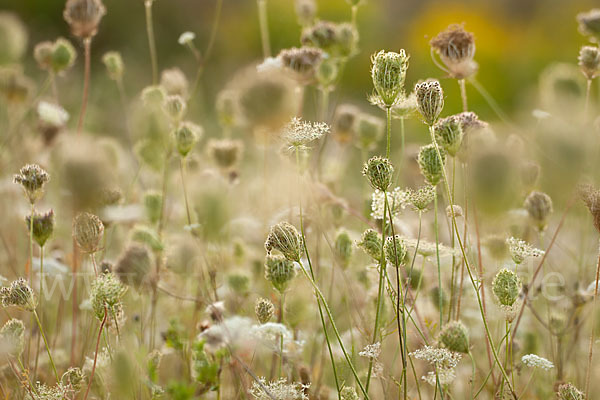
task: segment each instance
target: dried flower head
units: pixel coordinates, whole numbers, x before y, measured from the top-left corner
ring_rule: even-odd
[[[298,48],[284,49],[279,53],[278,58],[281,62],[281,64],[286,70],[291,72],[293,78],[297,80],[301,84],[311,84],[315,79],[318,68],[323,58],[323,52],[321,49],[312,47],[302,47]]]
[[[598,232],[600,232],[600,191],[593,188],[591,185],[583,184],[578,187],[579,196],[583,202],[584,202],[593,218],[593,223]]]
[[[253,398],[259,400],[309,400],[309,396],[305,393],[309,386],[299,383],[291,382],[293,383],[288,383],[286,378],[281,378],[276,381],[267,382],[265,378],[259,378],[260,383],[254,382],[252,387],[249,391]]]
[[[101,19],[106,13],[106,9],[101,0],[67,0],[63,14],[64,19],[69,24],[72,34],[82,39],[86,39],[95,36]]]
[[[377,143],[383,137],[385,128],[385,121],[382,119],[366,113],[359,113],[356,122],[357,140],[357,145],[360,149],[367,150],[372,150],[376,147]]]
[[[337,140],[343,143],[350,142],[356,130],[356,122],[359,115],[361,113],[359,108],[351,104],[341,104],[336,107],[332,125],[332,129]]]
[[[291,121],[285,126],[281,134],[281,137],[289,151],[304,150],[308,149],[308,144],[315,140],[319,139],[324,135],[329,132],[329,127],[326,123],[320,122],[312,122],[304,121],[300,118],[294,116]]]
[[[37,112],[39,120],[39,126],[46,139],[52,139],[60,130],[64,128],[69,119],[69,113],[63,108],[60,105],[43,101],[39,101],[37,108]]]
[[[360,356],[372,359],[374,360],[378,358],[381,353],[381,342],[375,342],[377,343],[370,344],[365,346],[363,350],[358,353],[359,355]]]
[[[436,194],[436,190],[435,186],[429,185],[420,186],[417,190],[407,189],[407,197],[408,203],[412,205],[415,210],[422,212],[426,210],[429,205],[434,201]]]
[[[461,146],[464,133],[463,134],[462,125],[459,116],[449,116],[438,121],[434,126],[434,131],[436,139],[439,145],[452,157],[456,156]]]
[[[547,194],[533,190],[527,197],[524,202],[524,207],[527,211],[531,219],[536,225],[539,231],[542,231],[546,228],[548,216],[553,212],[553,206],[551,198]]]
[[[571,383],[568,383],[559,385],[558,390],[558,400],[584,400],[585,396],[583,392],[578,389]]]
[[[408,249],[406,243],[400,235],[396,235],[387,237],[384,245],[385,255],[387,262],[396,267],[404,265],[408,255]]]
[[[25,220],[28,231],[32,227],[32,232],[33,238],[40,247],[43,247],[52,234],[54,229],[54,214],[53,209],[45,213],[40,213],[34,212],[32,221],[32,215],[26,216]]]
[[[24,349],[24,341],[25,327],[22,321],[18,319],[10,319],[4,324],[0,330],[0,337],[2,344],[0,347],[0,353],[7,353],[19,358]]]
[[[409,57],[402,48],[399,53],[380,51],[371,57],[372,66],[371,71],[371,75],[376,94],[382,104],[387,107],[392,107],[397,101],[404,91],[404,84],[409,62]]]
[[[167,116],[176,122],[180,121],[184,116],[187,110],[187,104],[185,100],[182,96],[178,95],[167,95],[164,99],[162,106],[163,106],[163,110]]]
[[[452,321],[444,326],[439,336],[440,343],[445,347],[451,351],[465,354],[469,353],[469,334],[465,325],[459,321]]]
[[[165,90],[168,95],[178,95],[185,99],[188,98],[189,84],[187,79],[184,73],[180,68],[175,67],[173,68],[166,69],[161,72],[160,84]]]
[[[353,387],[346,386],[344,387],[343,387],[340,393],[340,396],[342,400],[358,400],[360,399],[356,391]]]
[[[181,157],[186,157],[200,139],[203,134],[203,130],[202,127],[187,121],[185,121],[177,126],[173,133],[175,141],[176,148]]]
[[[464,215],[463,208],[459,205],[453,204],[455,205],[448,205],[446,208],[446,216],[451,219],[454,217],[455,218],[461,217]]]
[[[425,146],[421,147],[417,159],[420,170],[426,181],[432,186],[436,186],[443,178],[443,170],[446,159],[444,150],[440,148],[441,161],[438,155],[435,144],[430,144]]]
[[[14,175],[13,182],[21,185],[31,204],[34,204],[42,197],[44,186],[50,179],[49,174],[37,164],[28,164],[20,169],[19,174]]]
[[[351,24],[345,23],[335,23],[328,21],[318,21],[312,26],[304,28],[301,38],[301,43],[306,46],[318,47],[333,57],[349,57],[353,55],[357,49],[358,34]]]
[[[313,24],[316,14],[317,10],[317,6],[315,0],[295,0],[295,10],[298,21],[299,24],[304,27],[309,26]]]
[[[23,309],[27,311],[33,311],[37,306],[37,300],[33,291],[25,279],[19,278],[14,281],[8,286],[3,286],[0,290],[0,298],[3,307],[15,306]]]
[[[518,299],[521,289],[521,281],[516,273],[506,268],[504,268],[497,273],[492,282],[492,290],[500,304],[506,306],[512,306]]]
[[[424,121],[427,125],[432,126],[437,120],[444,106],[444,95],[440,84],[436,79],[415,84],[415,89],[417,105],[417,109],[422,116]]]
[[[275,289],[281,293],[285,292],[290,282],[296,275],[295,267],[293,261],[290,260],[282,256],[276,255],[267,255],[265,262],[265,278],[272,284]]]
[[[368,180],[371,185],[374,189],[378,189],[386,192],[391,183],[393,178],[394,168],[390,161],[386,158],[378,156],[374,156],[365,163],[363,168],[362,173]]]
[[[116,51],[109,51],[103,55],[102,60],[107,70],[109,78],[116,81],[120,81],[122,79],[124,71],[124,64],[120,53]]]
[[[104,232],[104,225],[98,216],[85,212],[79,214],[74,218],[72,232],[73,237],[76,241],[81,250],[87,253],[94,253],[99,250],[99,246]]]
[[[150,253],[146,246],[135,244],[130,244],[125,250],[117,262],[114,269],[115,273],[123,283],[130,285],[139,290],[140,288],[149,283],[150,277],[150,273],[152,266],[152,258]]]
[[[71,367],[61,376],[61,384],[66,388],[76,393],[81,390],[85,382],[85,374],[80,368],[76,367]]]
[[[93,282],[91,287],[90,300],[95,315],[98,320],[103,320],[106,312],[107,318],[113,318],[122,313],[122,305],[121,300],[127,290],[127,289],[114,273],[102,273],[104,274],[99,274]]]
[[[542,357],[532,354],[522,355],[521,362],[527,366],[533,368],[540,368],[544,370],[549,370],[554,368],[554,364],[550,361]]]
[[[473,34],[464,30],[462,25],[452,24],[445,31],[441,32],[434,38],[430,42],[432,49],[439,55],[441,60],[446,66],[451,77],[458,79],[464,79],[470,76],[476,72],[478,67],[477,63],[473,61],[475,50],[475,43]]]
[[[34,90],[34,82],[24,74],[21,67],[11,66],[4,67],[0,66],[0,95],[10,104],[21,104],[30,98]]]
[[[580,50],[578,60],[578,64],[585,77],[589,80],[593,79],[600,74],[600,49],[596,46],[583,46]]]
[[[216,165],[223,170],[229,170],[236,167],[242,157],[244,146],[243,142],[240,140],[224,139],[211,139],[207,144],[207,152]]]
[[[47,41],[42,42],[35,46],[34,51],[34,57],[40,68],[54,72],[55,74],[59,74],[63,73],[74,65],[76,57],[76,51],[71,42],[64,38],[59,38],[54,42]]]
[[[583,35],[587,36],[592,41],[596,42],[600,42],[600,9],[593,9],[591,10],[577,15],[577,19],[579,26],[579,32]]]
[[[292,225],[286,222],[281,222],[272,226],[265,242],[265,249],[269,255],[273,249],[280,251],[288,260],[299,262],[302,252],[302,239],[296,228]]]
[[[264,298],[260,298],[256,301],[255,308],[255,313],[259,322],[263,324],[267,323],[272,317],[274,313],[275,308],[273,304],[269,299]]]
[[[367,254],[377,261],[381,261],[381,235],[373,229],[367,229],[362,235],[360,240],[357,244],[357,246],[364,250]]]
[[[521,264],[526,258],[533,257],[541,257],[546,252],[533,247],[526,242],[520,239],[513,237],[509,237],[506,241],[509,247],[509,251],[513,260],[517,264]]]

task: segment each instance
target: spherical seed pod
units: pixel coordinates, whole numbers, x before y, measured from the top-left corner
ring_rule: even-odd
[[[21,185],[25,193],[31,204],[34,204],[42,197],[44,186],[50,179],[49,174],[37,164],[28,164],[21,168],[18,174],[14,175],[13,182]]]
[[[595,46],[583,46],[580,50],[578,59],[578,63],[584,76],[589,80],[593,79],[600,74],[600,49]]]
[[[415,190],[409,190],[408,195],[408,199],[410,203],[416,210],[421,212],[425,211],[430,204],[434,201],[436,195],[437,195],[435,186],[429,185],[425,185]]]
[[[437,143],[452,157],[455,157],[460,149],[464,135],[459,118],[456,116],[451,116],[439,120],[434,126],[434,131]]]
[[[373,150],[384,135],[385,125],[385,121],[382,119],[366,113],[361,113],[357,115],[356,128],[358,140],[357,146],[362,149],[367,150]]]
[[[579,26],[579,32],[583,35],[588,36],[589,39],[597,43],[600,42],[600,9],[593,9],[589,11],[581,13],[577,15],[577,19]]]
[[[189,84],[187,79],[184,73],[180,69],[175,67],[162,71],[161,75],[160,84],[165,90],[168,95],[178,95],[184,98],[188,97],[189,88]]]
[[[381,235],[373,229],[367,229],[362,235],[360,240],[357,244],[358,248],[359,247],[375,260],[380,262],[381,258]]]
[[[114,273],[106,273],[104,274],[99,274],[92,283],[90,298],[91,305],[97,319],[101,321],[104,319],[105,314],[105,310],[108,311],[108,317],[113,317],[121,310],[121,300],[127,290],[123,285],[123,284]]]
[[[302,252],[302,239],[296,228],[292,225],[286,222],[281,222],[272,226],[265,242],[265,249],[269,255],[273,249],[280,251],[288,260],[299,262]]]
[[[544,230],[547,224],[547,220],[549,216],[553,211],[553,206],[551,198],[547,194],[533,190],[527,197],[524,202],[524,207],[527,211],[530,217],[540,231]]]
[[[115,265],[114,271],[122,283],[132,286],[139,290],[150,281],[150,273],[152,266],[152,257],[146,246],[136,244],[132,244],[127,247]]]
[[[408,255],[408,249],[405,242],[400,235],[394,235],[396,236],[386,238],[384,249],[387,262],[396,267],[404,265]]]
[[[436,79],[415,84],[415,91],[417,103],[417,109],[422,116],[425,123],[430,126],[434,125],[438,118],[444,106],[444,95],[440,84]]]
[[[93,253],[97,252],[104,232],[104,226],[100,218],[95,215],[85,212],[79,214],[74,218],[72,231],[73,237],[83,252],[88,253]]]
[[[67,0],[63,15],[65,21],[69,24],[72,34],[82,39],[90,38],[96,35],[100,21],[106,13],[106,9],[101,0]]]
[[[43,247],[52,234],[54,229],[54,214],[53,209],[45,213],[40,213],[34,212],[33,217],[33,222],[31,214],[25,218],[26,226],[28,230],[32,227],[32,232],[33,238],[40,247]]]
[[[419,165],[420,170],[426,181],[432,186],[436,186],[443,178],[443,170],[446,158],[444,150],[440,148],[441,162],[434,144],[430,144],[420,148],[417,160]]]
[[[255,309],[255,313],[258,320],[261,324],[267,323],[272,317],[274,313],[275,308],[272,302],[265,298],[259,298],[256,302]]]
[[[53,71],[57,74],[63,73],[69,69],[74,65],[77,55],[76,51],[74,47],[71,42],[64,38],[58,38],[52,46],[52,51],[50,59],[50,65]]]
[[[347,231],[341,229],[336,236],[334,245],[336,257],[339,262],[344,269],[348,267],[349,264],[352,257],[352,241]]]
[[[5,323],[0,330],[0,338],[3,344],[1,347],[2,351],[16,357],[20,357],[24,349],[24,341],[25,327],[22,321],[18,319],[11,319]]]
[[[26,27],[15,13],[2,11],[0,14],[0,64],[9,64],[19,62],[22,57],[25,53],[27,49],[28,35]]]
[[[398,53],[392,52],[386,52],[382,50],[375,54],[371,58],[372,66],[371,71],[371,75],[374,87],[383,104],[387,107],[394,105],[398,98],[404,91],[404,85],[406,74],[408,67],[409,57],[402,48]]]
[[[37,44],[36,45],[33,52],[34,58],[40,69],[45,70],[49,70],[51,67],[51,59],[53,51],[53,43],[50,41],[44,41]]]
[[[473,34],[464,30],[463,26],[455,24],[448,26],[448,29],[440,33],[434,38],[430,42],[431,47],[439,56],[448,69],[451,77],[458,79],[464,79],[472,75],[477,71],[478,65],[473,60],[475,52],[475,43]]]
[[[311,84],[315,79],[318,68],[324,56],[322,50],[314,47],[303,47],[299,48],[284,49],[279,53],[278,58],[286,70],[290,71],[293,78],[297,80],[301,84]]]
[[[365,163],[362,173],[369,181],[369,182],[374,189],[378,189],[385,192],[388,189],[392,182],[394,170],[393,166],[388,159],[378,156],[374,156]]]
[[[463,323],[459,321],[452,321],[444,326],[439,336],[440,342],[448,349],[452,351],[466,354],[469,353],[469,334],[467,329]]]
[[[521,280],[514,271],[504,268],[497,273],[492,282],[492,290],[500,304],[506,306],[512,306],[517,301],[521,288]]]
[[[110,79],[117,81],[121,80],[123,76],[124,70],[124,64],[120,53],[115,51],[111,51],[103,54],[102,60],[107,70],[108,75]]]
[[[296,272],[293,261],[290,260],[282,256],[267,255],[265,262],[265,278],[272,284],[275,289],[281,293],[285,292],[291,280],[296,276]]]
[[[180,121],[185,114],[187,109],[187,105],[185,99],[179,95],[167,95],[163,102],[163,110],[169,118],[170,118],[174,121]]]
[[[187,121],[182,123],[174,130],[174,134],[175,142],[177,150],[181,157],[186,157],[200,139],[203,133],[203,129],[199,126]]]

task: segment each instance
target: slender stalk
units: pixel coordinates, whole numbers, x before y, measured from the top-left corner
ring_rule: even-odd
[[[403,117],[401,118],[400,119],[400,133],[401,139],[400,156],[400,160],[401,166],[405,156],[405,118]]]
[[[59,381],[60,383],[60,381],[56,368],[54,361],[51,355],[50,349],[40,320],[38,314],[36,310],[33,310],[33,314],[41,334],[44,341],[45,347],[54,373],[58,384]]]
[[[180,173],[181,177],[184,196],[188,225],[190,225],[191,227],[192,221],[190,211],[187,191],[187,187],[185,177],[186,158],[182,157],[180,160]]]
[[[39,304],[40,312],[42,312],[43,308],[44,299],[43,290],[44,274],[43,270],[44,254],[44,247],[40,245],[40,271],[39,300]],[[34,381],[37,381],[37,372],[39,356],[39,347],[41,338],[39,337],[42,335],[38,335],[36,349],[36,354],[34,368]],[[43,319],[43,313],[42,315],[40,319]]]
[[[463,112],[467,112],[468,110],[468,106],[466,89],[465,80],[463,79],[459,79],[458,82],[460,89],[462,104]]]
[[[77,135],[80,135],[82,130],[88,101],[89,90],[91,62],[91,45],[92,37],[87,37],[83,39],[85,64],[84,67],[84,82],[82,100],[80,113],[78,121],[77,130]]]
[[[98,354],[101,335],[105,324],[107,319],[108,313],[106,306],[105,307],[105,313],[98,332],[96,347],[95,352],[93,365],[85,395],[84,396],[84,400],[87,400],[88,395],[92,384],[96,368]]]
[[[353,5],[351,9],[351,23],[355,30],[356,28],[357,30],[357,19],[358,5]]]
[[[270,44],[268,23],[267,12],[267,7],[266,0],[257,0],[259,19],[260,30],[262,46],[263,54],[264,58],[267,58],[271,56],[271,49]]]
[[[149,49],[150,53],[152,68],[152,81],[153,85],[156,85],[158,81],[158,69],[157,56],[156,45],[155,41],[153,19],[152,14],[152,10],[153,0],[145,0],[144,4],[145,8],[146,29],[148,38]]]
[[[592,327],[589,344],[589,348],[587,368],[586,378],[585,389],[586,398],[591,398],[589,397],[590,393],[589,390],[591,373],[592,367],[593,351],[594,337],[595,331],[596,309],[596,305],[598,294],[599,283],[600,275],[600,251],[599,253],[596,272],[596,279],[595,284],[594,297],[592,307],[592,319],[591,323]]]
[[[30,284],[31,284],[32,277],[33,259],[33,224],[35,208],[35,206],[32,202],[31,207],[30,215],[29,234],[29,265],[26,271],[27,277]]]
[[[387,107],[386,110],[386,121],[387,135],[386,154],[386,158],[390,159],[389,158],[390,156],[391,140],[391,126],[392,122],[391,115],[391,107]]]
[[[443,323],[443,294],[441,278],[441,266],[439,248],[439,237],[438,214],[438,198],[437,193],[434,197],[434,224],[435,236],[436,252],[436,256],[438,275],[438,296],[439,318],[440,330],[442,329]]]
[[[590,97],[591,91],[592,81],[591,79],[587,79],[586,94],[585,100],[584,113],[583,120],[584,124],[587,123],[589,110]]]

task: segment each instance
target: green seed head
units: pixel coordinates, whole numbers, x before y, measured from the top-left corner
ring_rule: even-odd
[[[83,212],[76,216],[73,222],[72,233],[73,237],[76,241],[81,250],[87,253],[94,253],[99,250],[99,246],[104,232],[104,225],[98,216],[85,212]]]
[[[45,213],[40,213],[34,212],[33,217],[33,222],[31,214],[25,218],[26,226],[28,230],[32,227],[32,231],[33,237],[37,244],[41,247],[43,247],[52,234],[54,229],[54,214],[53,209]]]
[[[105,315],[105,309],[108,313],[108,317],[116,316],[121,310],[121,300],[125,293],[126,289],[123,284],[114,273],[105,273],[103,274],[99,274],[92,284],[90,298],[93,310],[98,320],[103,320]]]
[[[444,106],[444,95],[440,83],[436,80],[432,80],[416,84],[415,89],[417,104],[417,108],[423,118],[425,123],[430,126],[434,125],[438,118]]]
[[[359,397],[356,391],[353,387],[350,387],[346,386],[341,390],[340,395],[342,400],[359,400]],[[358,2],[360,0],[351,0],[354,2]]]
[[[198,141],[202,135],[203,131],[201,127],[192,123],[188,122],[184,122],[175,129],[174,134],[175,141],[177,150],[181,157],[186,157],[193,148]]]
[[[381,261],[381,235],[373,229],[367,229],[362,235],[361,240],[357,243],[358,247],[362,248],[367,254],[377,261]]]
[[[187,108],[187,104],[184,98],[179,95],[167,95],[163,102],[163,110],[169,118],[170,118],[174,121],[180,121],[186,113]]]
[[[461,146],[463,137],[463,132],[459,118],[455,116],[451,116],[442,119],[437,122],[434,127],[434,132],[438,143],[450,156],[455,157]]]
[[[559,385],[558,390],[558,396],[559,400],[585,400],[585,395],[571,383],[567,383]]]
[[[380,51],[371,57],[372,66],[371,71],[371,75],[374,87],[383,104],[388,107],[394,105],[398,98],[404,91],[404,84],[409,62],[409,57],[402,48],[399,53]]]
[[[393,177],[394,169],[391,163],[388,159],[378,156],[374,156],[368,160],[365,164],[362,172],[367,178],[374,189],[378,189],[382,191],[386,191],[390,185]]]
[[[155,191],[149,191],[144,194],[143,201],[146,214],[149,221],[153,224],[157,223],[159,219],[161,214],[162,204],[162,193]]]
[[[492,283],[492,289],[497,299],[501,305],[508,306],[512,306],[517,301],[521,288],[521,282],[516,273],[508,269],[505,268],[497,273]]]
[[[246,274],[238,272],[234,272],[227,276],[227,281],[228,285],[232,290],[234,292],[240,295],[244,296],[248,292],[250,284],[250,278]]]
[[[271,301],[265,298],[259,298],[256,302],[255,309],[255,313],[258,320],[261,324],[267,323],[273,317],[275,307]]]
[[[110,79],[117,81],[121,80],[123,76],[124,70],[124,64],[120,53],[115,51],[111,51],[104,54],[102,60],[107,70],[108,75]]]
[[[52,52],[50,58],[50,65],[53,71],[58,74],[63,72],[69,69],[74,65],[77,55],[76,51],[71,42],[66,39],[62,38],[58,38],[52,46]]]
[[[351,259],[352,255],[352,241],[349,235],[345,230],[340,230],[337,234],[335,241],[335,248],[336,256],[343,268],[347,268]]]
[[[265,278],[272,284],[275,289],[281,293],[284,293],[288,287],[290,281],[296,276],[296,272],[294,262],[282,256],[276,255],[267,255],[265,263]]]
[[[131,244],[126,249],[117,262],[114,268],[115,274],[117,275],[121,282],[134,287],[138,290],[150,282],[150,272],[153,264],[151,255],[146,246],[135,244]]]
[[[421,171],[421,172],[425,179],[430,185],[435,186],[443,179],[443,170],[446,158],[444,149],[440,149],[441,163],[434,143],[421,147],[417,160]]]
[[[287,260],[299,262],[302,252],[302,239],[296,228],[292,225],[286,222],[282,222],[272,226],[265,242],[265,249],[269,255],[273,249],[280,251]]]
[[[427,185],[421,187],[416,190],[408,190],[408,199],[411,205],[418,211],[425,211],[430,203],[434,201],[436,194],[436,190],[435,186]]]
[[[440,333],[440,342],[447,348],[452,351],[467,354],[469,351],[469,334],[467,329],[463,323],[459,321],[454,321],[445,325],[443,329]]]
[[[17,319],[9,319],[0,330],[0,336],[2,344],[0,347],[0,353],[7,353],[19,357],[22,353],[24,349],[24,339],[25,327],[22,321]]]
[[[80,368],[76,367],[71,367],[61,376],[61,384],[66,387],[67,387],[76,392],[81,390],[85,382],[85,374]]]
[[[25,193],[31,204],[34,204],[42,197],[45,184],[50,180],[49,174],[37,164],[28,164],[20,169],[19,174],[14,175],[13,182],[21,185]]]
[[[0,298],[3,307],[15,306],[23,309],[27,311],[32,311],[36,309],[37,305],[37,300],[33,291],[25,279],[19,278],[12,282],[10,286],[5,286],[0,289]]]
[[[527,197],[524,202],[524,207],[527,211],[531,219],[536,225],[539,231],[543,231],[547,224],[547,220],[549,216],[553,211],[553,204],[551,198],[547,194],[533,190]]]
[[[397,267],[404,265],[408,254],[408,249],[404,240],[398,234],[393,237],[387,237],[385,244],[385,252],[386,260],[391,264]]]
[[[365,150],[371,150],[375,148],[379,140],[383,137],[385,128],[385,122],[383,119],[364,113],[360,113],[357,118],[356,125],[358,140],[358,147]]]

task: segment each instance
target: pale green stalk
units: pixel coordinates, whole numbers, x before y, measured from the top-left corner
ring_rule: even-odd
[[[257,0],[259,20],[261,39],[264,59],[271,56],[271,49],[270,44],[268,22],[267,11],[267,7],[266,0]]]
[[[158,70],[157,55],[153,21],[152,12],[152,8],[153,0],[145,0],[144,4],[145,6],[146,32],[147,31],[148,40],[152,69],[152,81],[153,85],[156,85],[158,81]]]
[[[52,358],[48,342],[38,315],[36,310],[33,310],[33,314],[41,334],[44,341],[45,347],[54,373],[58,384],[59,381],[60,383],[60,381],[56,368],[53,358]]]

